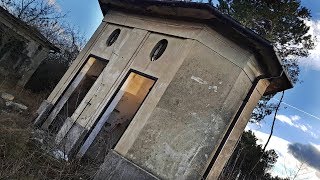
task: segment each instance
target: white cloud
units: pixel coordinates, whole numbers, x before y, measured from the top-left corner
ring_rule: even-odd
[[[319,137],[319,135],[315,134],[316,133],[309,131],[311,132],[309,132],[312,137],[316,139],[320,138]]]
[[[304,125],[300,125],[299,127],[302,131],[307,132],[308,128]]]
[[[315,48],[312,50],[310,50],[310,54],[309,57],[299,59],[300,64],[303,66],[316,70],[320,70],[320,20],[312,20],[310,21],[306,21],[306,23],[309,27],[310,26],[309,34],[316,38],[315,41]]]
[[[276,118],[277,119],[284,123],[286,123],[290,125],[291,126],[295,126],[294,121],[296,121],[300,119],[300,117],[298,116],[293,116],[290,118],[284,115],[277,115]]]
[[[305,125],[297,122],[301,119],[301,117],[296,115],[288,117],[289,116],[283,115],[279,114],[281,115],[277,115],[276,118],[277,119],[282,122],[287,124],[291,126],[299,129],[303,131],[304,132],[308,133],[310,135],[315,138],[319,138],[318,135],[311,131],[312,127],[309,125],[307,124]]]
[[[300,116],[296,115],[292,116],[291,115],[291,119],[294,121],[300,120],[301,119]]]
[[[315,147],[320,151],[320,144],[318,145],[313,143],[309,143],[311,144]]]
[[[311,128],[312,130],[312,126],[308,124],[306,124],[310,130]]]
[[[319,172],[313,168],[302,162],[301,162],[291,155],[288,150],[288,146],[290,142],[276,136],[272,136],[272,137],[267,147],[267,150],[274,149],[277,153],[279,157],[275,165],[270,171],[271,174],[275,176],[284,177],[282,178],[288,177],[291,179],[296,175],[298,176],[294,179],[302,179],[317,180],[320,178],[317,176]],[[269,134],[268,134],[258,131],[253,130],[253,131],[258,139],[258,144],[260,144],[264,145],[266,142],[268,138]],[[320,145],[318,145],[312,144],[319,149],[320,149]],[[301,167],[299,172],[298,170],[300,166]]]

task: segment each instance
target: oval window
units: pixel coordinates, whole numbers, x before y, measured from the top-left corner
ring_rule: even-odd
[[[108,47],[112,45],[117,39],[118,38],[121,31],[120,29],[117,29],[113,31],[107,40],[106,43]]]
[[[158,42],[152,50],[150,55],[151,61],[156,61],[164,52],[167,46],[168,42],[166,39],[162,39],[162,40]]]

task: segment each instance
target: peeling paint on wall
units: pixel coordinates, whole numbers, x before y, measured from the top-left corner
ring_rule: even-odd
[[[199,83],[199,84],[203,84],[204,85],[208,84],[208,82],[204,80],[199,77],[193,76],[191,76],[191,79]],[[208,89],[211,90],[215,91],[213,92],[218,92],[217,89],[218,91],[218,86],[213,85],[209,85]],[[222,84],[222,82],[219,82],[219,84]]]
[[[217,92],[218,87],[216,86],[209,86],[208,89],[210,90],[214,90],[212,91]]]
[[[191,76],[191,79],[201,84],[208,84],[208,82],[204,80],[203,80],[199,77]]]

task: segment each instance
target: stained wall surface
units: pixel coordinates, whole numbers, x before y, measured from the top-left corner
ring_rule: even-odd
[[[198,43],[194,43],[193,50],[185,60],[158,103],[131,146],[123,149],[120,142],[115,150],[139,165],[154,173],[159,177],[166,179],[174,179],[178,178],[187,179],[196,179],[200,178],[210,159],[211,155],[216,149],[231,121],[251,87],[251,81],[240,68],[210,49]]]
[[[85,63],[87,58],[91,55],[98,56],[108,60],[108,64],[71,117],[67,119],[62,128],[57,134],[56,139],[56,144],[62,144],[68,155],[75,147],[90,130],[97,121],[97,119],[105,109],[106,105],[110,102],[112,96],[130,70],[135,70],[157,79],[157,81],[144,103],[140,109],[142,110],[145,105],[150,101],[148,97],[152,96],[151,100],[159,99],[186,55],[188,51],[186,47],[190,46],[190,41],[184,38],[171,36],[160,33],[147,31],[142,29],[133,28],[108,22],[103,22],[93,37],[83,50],[49,97],[48,101],[54,104],[59,101],[60,97],[81,68],[81,64]],[[167,39],[169,43],[165,53],[156,61],[150,62],[150,53],[153,47],[162,39]],[[121,30],[120,35],[116,42],[110,47],[106,46],[106,41],[112,32],[117,29]]]
[[[115,147],[114,152],[143,169],[158,177],[165,179],[199,179],[203,175],[234,117],[253,85],[254,79],[263,73],[255,57],[248,49],[244,49],[216,32],[211,28],[201,24],[141,16],[110,11],[88,43],[46,101],[46,103],[54,106],[77,74],[90,55],[94,55],[106,59],[108,63],[94,84],[73,114],[66,119],[61,129],[56,135],[55,142],[64,152],[68,157],[76,153],[96,125],[103,126],[99,123],[101,116],[109,105],[115,93],[129,72],[133,70],[155,78],[156,82],[121,138]],[[168,40],[168,45],[163,55],[157,61],[150,61],[150,53],[155,45],[162,39]],[[106,41],[112,32],[117,29],[121,30],[120,36],[112,46],[106,46]],[[243,130],[245,126],[239,126],[233,137],[226,142],[227,148],[232,149],[235,145],[234,141]],[[265,83],[256,93],[256,98],[249,99],[251,105],[257,104],[259,97],[264,93]],[[228,158],[220,160],[221,165],[226,162]],[[248,120],[246,115],[243,124]],[[106,163],[103,167],[109,167]]]

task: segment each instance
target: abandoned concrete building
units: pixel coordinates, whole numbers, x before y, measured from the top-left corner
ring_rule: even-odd
[[[291,88],[292,84],[288,78],[271,43],[241,25],[230,17],[223,14],[210,5],[191,2],[173,2],[132,0],[128,1],[106,0],[98,0],[105,17],[95,33],[47,99],[39,107],[35,123],[38,127],[53,134],[54,142],[65,159],[98,156],[103,163],[96,175],[95,179],[217,179],[244,129],[254,108],[261,96]]]
[[[22,21],[18,19],[12,15],[7,11],[0,6],[0,81],[4,80],[17,86],[24,87],[27,82],[43,60],[47,57],[50,51],[58,51],[59,49],[53,45],[39,32]]]

